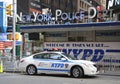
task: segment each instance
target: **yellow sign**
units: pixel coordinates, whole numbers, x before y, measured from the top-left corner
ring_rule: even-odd
[[[4,72],[3,71],[3,64],[1,60],[0,61],[0,73]]]

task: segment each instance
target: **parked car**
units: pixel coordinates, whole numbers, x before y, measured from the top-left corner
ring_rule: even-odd
[[[70,76],[72,76],[76,78],[78,78],[82,77],[86,75],[95,75],[99,73],[99,70],[96,64],[90,61],[84,60],[80,60],[76,59],[73,57],[65,53],[57,51],[45,51],[43,52],[37,53],[27,57],[21,59],[20,62],[20,70],[25,72],[30,75],[39,74],[37,73],[53,74],[66,74]]]

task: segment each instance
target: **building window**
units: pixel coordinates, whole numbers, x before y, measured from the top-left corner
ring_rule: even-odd
[[[74,37],[68,37],[68,41],[71,42],[76,42],[76,38]]]
[[[77,41],[81,41],[81,42],[85,41],[85,37],[84,37],[80,36],[82,37],[77,37]]]

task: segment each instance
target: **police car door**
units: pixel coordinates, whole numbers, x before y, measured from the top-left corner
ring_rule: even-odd
[[[68,73],[69,72],[68,67],[68,62],[66,60],[62,60],[63,56],[61,54],[55,53],[50,53],[50,61],[51,59],[50,64],[50,69],[52,73],[57,73],[55,74],[64,73]]]
[[[46,72],[45,73],[49,71],[50,62],[48,61],[50,61],[49,58],[49,54],[47,53],[39,53],[41,54],[37,54],[33,57],[34,59],[34,63],[36,64],[38,72],[44,72],[42,73]]]

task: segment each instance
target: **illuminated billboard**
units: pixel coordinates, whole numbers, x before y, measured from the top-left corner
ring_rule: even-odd
[[[29,3],[29,12],[35,12],[42,13],[42,9],[40,3],[41,3],[40,0],[30,0]]]
[[[5,33],[7,29],[7,16],[6,16],[6,10],[5,9],[2,9],[6,7],[6,4],[4,2],[0,2],[0,6],[1,8],[0,8],[0,33]],[[2,8],[2,7],[4,7]]]
[[[7,34],[5,33],[0,33],[0,41],[7,41]]]
[[[36,12],[41,13],[41,9],[42,11],[41,7],[40,3],[41,4],[40,0],[17,0],[17,12],[19,15],[21,11],[23,14],[31,14],[32,12]]]
[[[120,6],[120,0],[107,0],[107,7],[105,8],[110,9],[111,7]]]

